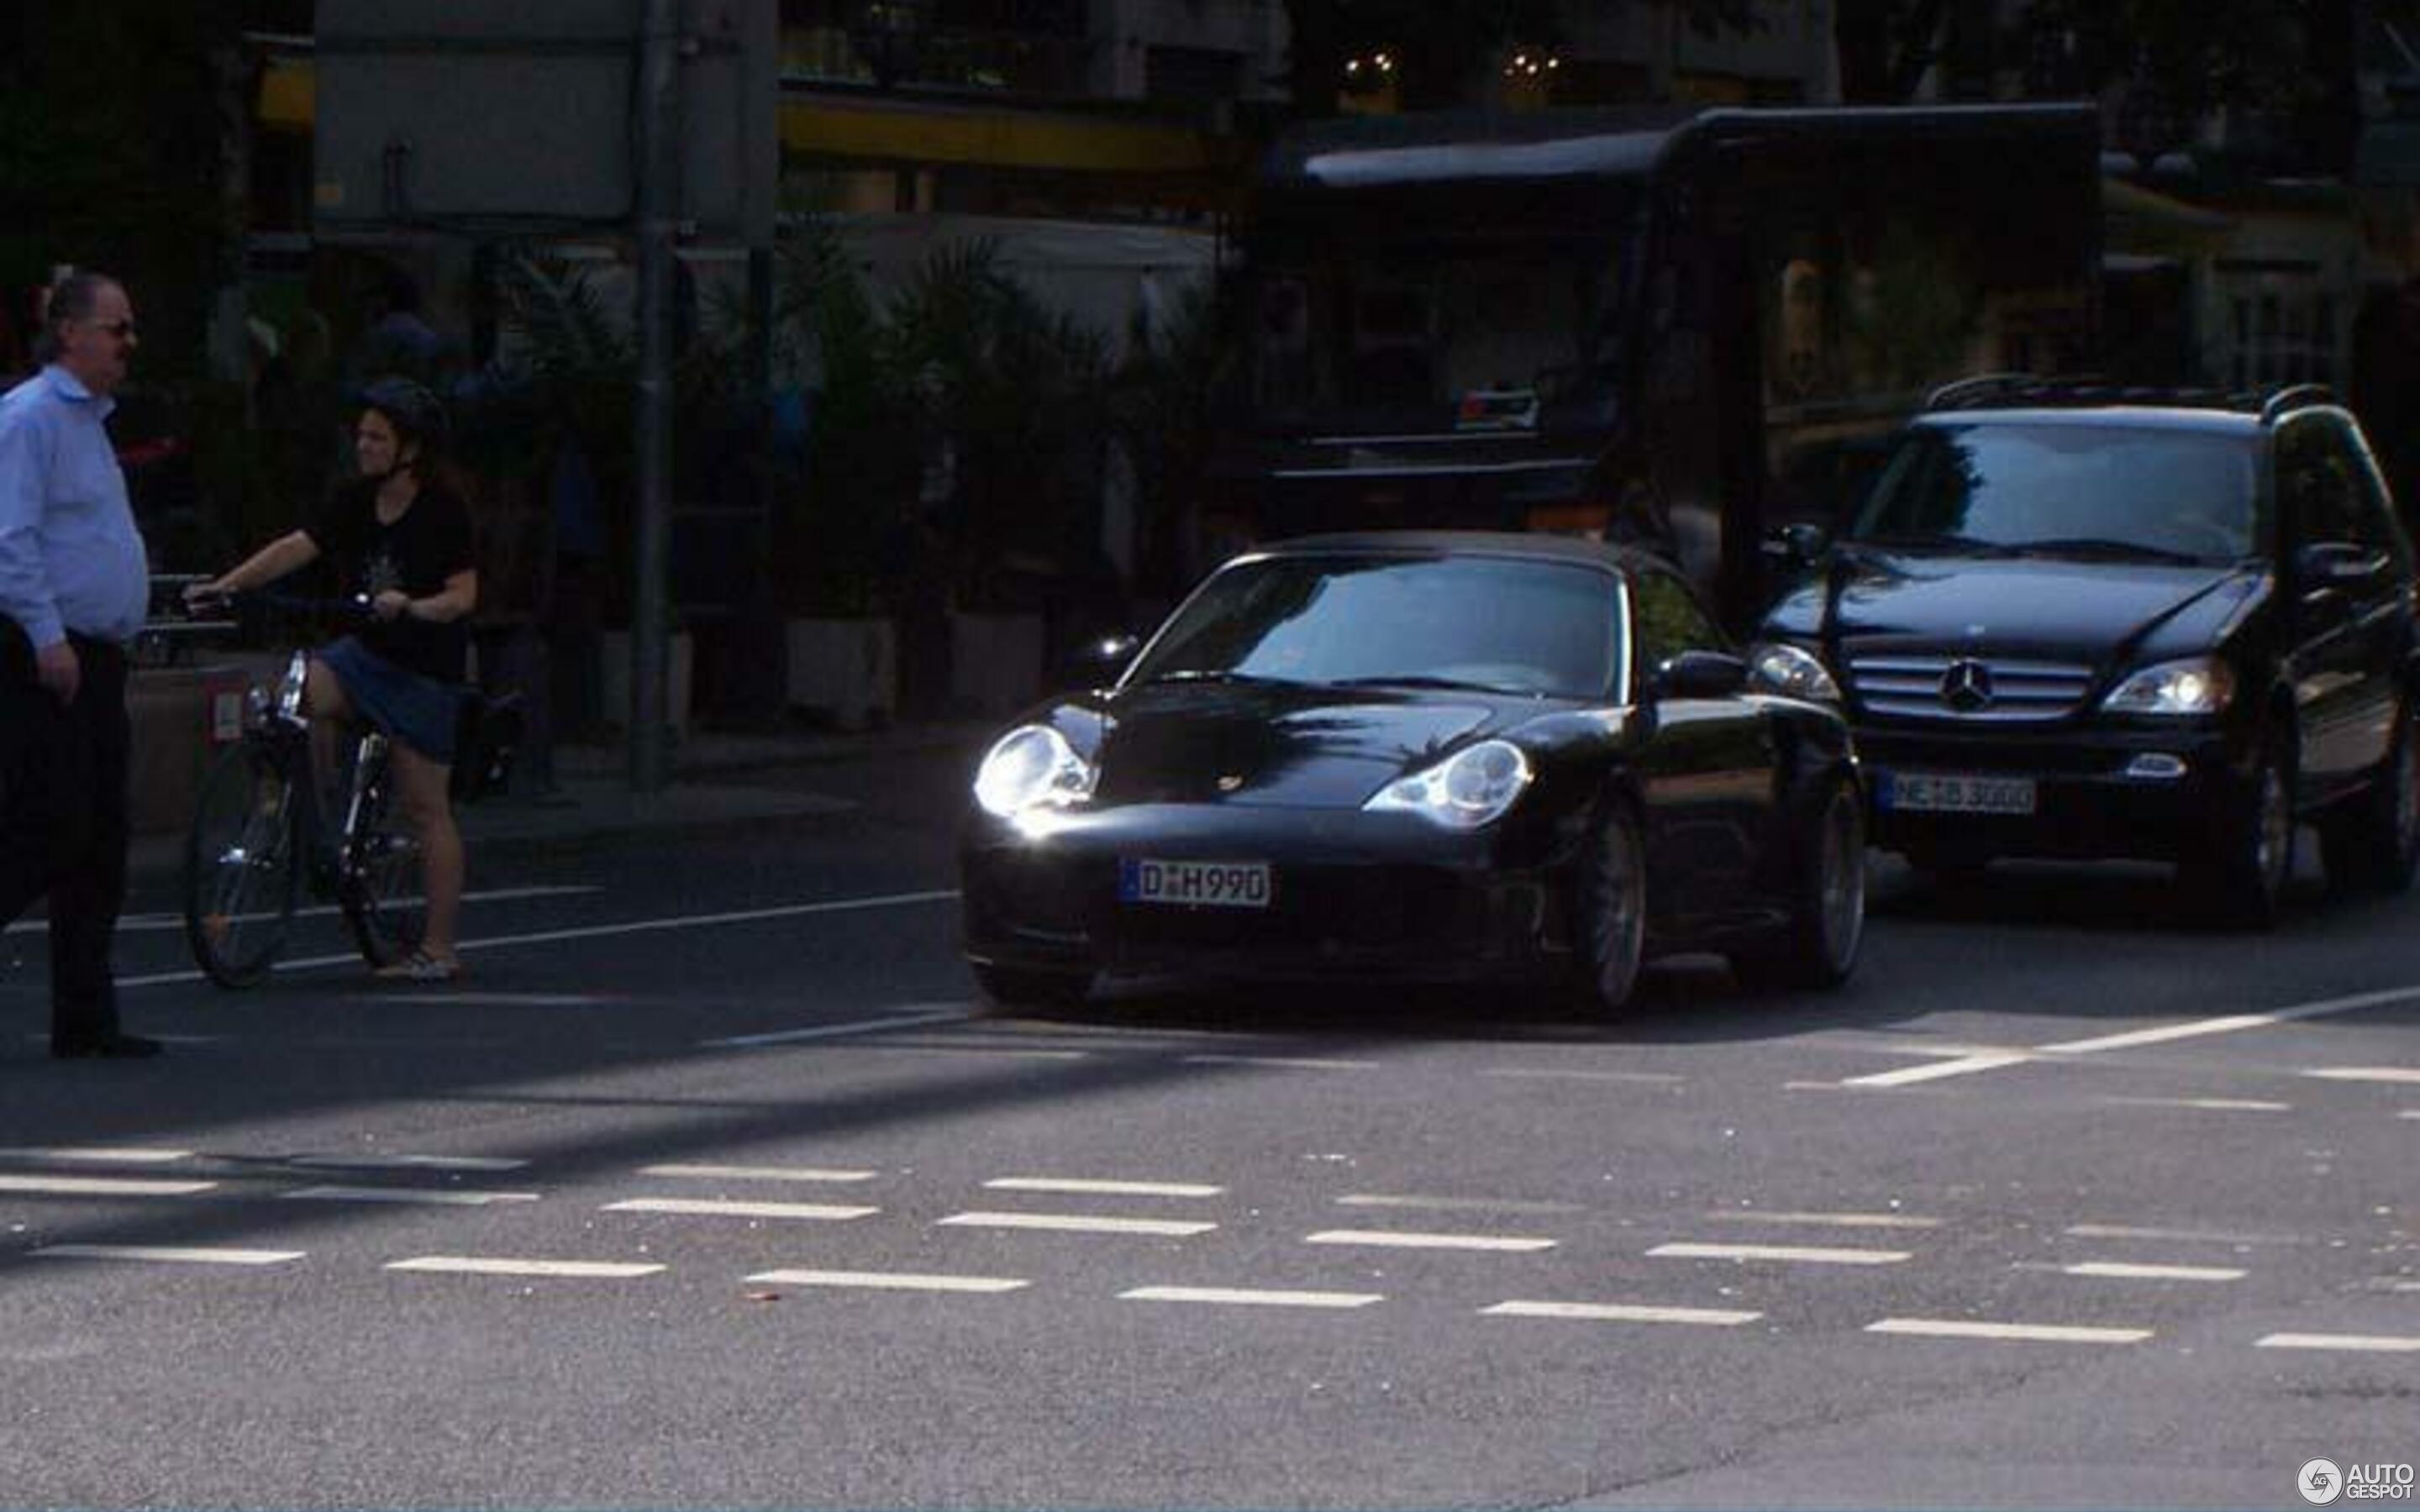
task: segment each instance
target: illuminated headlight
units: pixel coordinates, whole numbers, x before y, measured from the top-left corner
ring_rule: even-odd
[[[1056,729],[1040,725],[1025,725],[1010,732],[992,746],[980,764],[973,790],[977,802],[989,813],[1005,818],[1037,806],[1063,807],[1090,800],[1097,777],[1097,767],[1081,758]]]
[[[2155,665],[2131,675],[2103,701],[2102,708],[2110,713],[2164,716],[2202,716],[2219,714],[2230,705],[2235,692],[2235,678],[2230,666],[2216,657],[2198,657]]]
[[[1486,740],[1470,747],[1441,763],[1388,784],[1364,805],[1366,811],[1411,811],[1450,829],[1469,830],[1486,825],[1505,813],[1531,781],[1534,774],[1526,754],[1516,746],[1502,740]]]
[[[1752,683],[1775,693],[1809,702],[1838,702],[1841,695],[1835,679],[1818,657],[1801,647],[1782,642],[1763,642],[1750,649],[1749,665]]]

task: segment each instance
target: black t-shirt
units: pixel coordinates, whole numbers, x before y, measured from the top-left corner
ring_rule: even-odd
[[[425,483],[410,506],[394,522],[381,524],[376,516],[376,480],[361,480],[338,488],[304,526],[305,532],[332,562],[343,593],[370,594],[395,588],[416,599],[441,594],[448,578],[474,567],[473,532],[468,509],[458,494],[439,483]],[[374,621],[354,631],[365,646],[397,666],[446,683],[463,682],[467,671],[468,618],[440,624],[400,616],[391,621]]]

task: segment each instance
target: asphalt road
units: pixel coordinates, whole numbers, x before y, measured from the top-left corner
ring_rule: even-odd
[[[1711,964],[1661,968],[1625,1023],[1575,1023],[1551,1005],[1478,995],[1187,994],[1146,984],[1050,1020],[984,1015],[955,959],[944,757],[800,769],[783,780],[851,800],[845,812],[696,833],[505,849],[475,856],[466,980],[441,990],[367,984],[331,918],[315,918],[270,985],[228,995],[194,980],[156,887],[138,897],[120,949],[130,1026],[174,1041],[155,1063],[53,1063],[44,1057],[39,936],[1,943],[0,1133],[0,1504],[128,1506],[2300,1506],[2299,1468],[2420,1460],[2420,899],[2337,903],[2307,879],[2287,925],[2260,938],[2201,931],[2153,871],[2023,871],[1930,894],[1884,863],[1862,972],[1838,995],[1748,995]]]

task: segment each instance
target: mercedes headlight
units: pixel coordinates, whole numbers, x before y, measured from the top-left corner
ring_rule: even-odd
[[[1532,780],[1534,773],[1526,753],[1510,742],[1493,738],[1476,744],[1426,769],[1388,784],[1364,805],[1366,811],[1412,811],[1449,829],[1468,830],[1484,825],[1504,814]]]
[[[1784,642],[1762,642],[1751,648],[1749,662],[1751,684],[1776,694],[1810,702],[1838,703],[1841,697],[1838,684],[1819,657],[1801,647]]]
[[[1010,732],[992,746],[980,764],[973,789],[976,800],[986,812],[1007,819],[1036,806],[1064,807],[1087,801],[1093,795],[1098,769],[1079,755],[1057,730],[1044,725],[1025,725]]]
[[[2207,716],[2221,713],[2230,705],[2237,688],[2234,673],[2226,662],[2211,656],[2162,663],[2138,671],[2126,678],[2102,702],[2104,712],[2161,716]]]

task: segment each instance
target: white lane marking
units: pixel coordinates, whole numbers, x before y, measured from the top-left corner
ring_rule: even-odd
[[[1869,1324],[1864,1332],[1891,1335],[1987,1340],[2102,1343],[2135,1343],[2154,1336],[2150,1329],[1988,1322],[1972,1320],[1895,1318]]]
[[[506,1203],[535,1202],[539,1195],[532,1193],[325,1185],[290,1190],[280,1195],[286,1199],[415,1205],[476,1207]]]
[[[1183,1063],[1246,1066],[1267,1068],[1321,1071],[1358,1071],[1378,1069],[1375,1061],[1307,1057],[1292,1057],[1210,1054],[1196,1054],[1180,1057]]]
[[[2398,1119],[2412,1120],[2420,1120],[2420,1109],[2409,1109],[2398,1112],[2397,1116]]]
[[[2273,1101],[2212,1098],[2180,1098],[2109,1095],[2098,1099],[2101,1103],[2118,1105],[2181,1108],[2211,1111],[2288,1112],[2292,1110],[2292,1104]]]
[[[877,1214],[879,1208],[867,1206],[842,1206],[738,1200],[644,1197],[609,1203],[599,1211],[700,1216],[720,1216],[845,1222]]]
[[[0,1191],[39,1195],[116,1196],[162,1196],[192,1195],[213,1190],[220,1183],[210,1180],[176,1180],[91,1177],[0,1175]]]
[[[1323,1291],[1162,1286],[1137,1288],[1118,1294],[1121,1300],[1150,1301],[1230,1305],[1352,1309],[1369,1306],[1383,1300],[1383,1294]]]
[[[1093,1058],[1094,1052],[1084,1050],[1039,1048],[1008,1045],[921,1043],[886,1041],[868,1043],[855,1048],[861,1053],[910,1056],[1032,1059],[1063,1062]]]
[[[216,1264],[241,1266],[265,1266],[302,1258],[305,1252],[253,1249],[89,1244],[70,1243],[41,1247],[29,1252],[32,1257],[83,1259],[101,1259],[171,1263]]]
[[[481,1006],[513,1008],[584,1008],[605,1006],[620,1000],[611,994],[481,992],[454,990],[416,993],[396,993],[380,985],[356,995],[355,1001],[405,1006]]]
[[[2250,1013],[2225,1016],[2036,1046],[2037,1052],[2046,1055],[2085,1055],[2174,1041],[2180,1040],[2271,1026],[2283,1021],[2278,1014]]]
[[[1226,1189],[1214,1184],[1109,1180],[1016,1177],[988,1180],[981,1184],[994,1190],[1090,1195],[1117,1195],[1198,1198],[1220,1196]]]
[[[1586,1320],[1671,1323],[1714,1326],[1740,1326],[1762,1318],[1761,1312],[1670,1306],[1590,1304],[1538,1301],[1508,1301],[1481,1309],[1481,1315]]]
[[[2373,1352],[2420,1352],[2420,1336],[2334,1335],[2295,1333],[2282,1333],[2267,1335],[2256,1341],[2256,1348]]]
[[[1534,1068],[1489,1068],[1481,1072],[1483,1075],[1513,1079],[1563,1080],[1589,1082],[1665,1085],[1678,1084],[1685,1080],[1682,1074],[1638,1072],[1590,1071]]]
[[[938,1226],[1171,1237],[1190,1237],[1214,1230],[1218,1226],[1213,1222],[1139,1219],[1069,1214],[1004,1212],[976,1211],[954,1214],[938,1220]]]
[[[1943,1219],[1892,1213],[1776,1211],[1741,1209],[1710,1211],[1705,1216],[1714,1220],[1795,1226],[1830,1227],[1849,1228],[1931,1229],[1942,1227]]]
[[[291,1166],[319,1169],[418,1169],[476,1171],[504,1171],[522,1168],[531,1164],[526,1159],[499,1157],[479,1157],[399,1153],[394,1154],[328,1155],[302,1155],[289,1158],[285,1164]]]
[[[973,1016],[970,1009],[961,1007],[899,1014],[883,1018],[710,1040],[698,1042],[700,1048],[749,1048],[880,1032],[891,1029],[943,1022],[963,1021]]]
[[[164,1164],[190,1159],[194,1152],[183,1149],[128,1147],[23,1147],[0,1149],[0,1157],[107,1164]]]
[[[2249,1273],[2240,1268],[2208,1267],[2169,1264],[2144,1264],[2104,1261],[2087,1261],[2060,1266],[2063,1274],[2080,1277],[2127,1279],[2152,1279],[2226,1282],[2242,1279]]]
[[[712,914],[669,917],[464,940],[457,944],[461,951],[478,951],[523,946],[782,920],[820,915],[907,906],[956,900],[958,893],[949,890],[837,900]],[[354,951],[277,962],[274,969],[282,973],[359,964],[361,957]],[[117,979],[118,988],[190,983],[206,980],[198,969]]]
[[[1881,1265],[1903,1262],[1913,1257],[1911,1252],[1829,1247],[1710,1243],[1684,1242],[1661,1244],[1645,1252],[1649,1257],[1676,1257],[1849,1265]]]
[[[1582,1212],[1588,1211],[1579,1204],[1541,1200],[1450,1197],[1413,1195],[1352,1194],[1336,1197],[1333,1202],[1343,1207],[1549,1215]]]
[[[1929,1065],[1922,1065],[1845,1079],[1838,1085],[1867,1088],[1895,1088],[1959,1075],[1982,1072],[2022,1063],[2035,1057],[2023,1051],[1991,1051]]]
[[[598,885],[552,885],[467,891],[461,900],[466,903],[524,900],[593,894],[605,890]],[[122,932],[145,933],[183,930],[185,922],[181,914],[141,914],[121,918],[117,928]],[[314,905],[295,909],[295,918],[334,917],[342,911],[336,904]],[[259,921],[271,917],[267,914],[247,914],[240,917],[246,921]]]
[[[2420,1069],[2397,1067],[2341,1067],[2309,1069],[2303,1073],[2308,1077],[2335,1081],[2406,1085],[2420,1085]]]
[[[968,1275],[814,1270],[776,1270],[747,1276],[749,1283],[760,1284],[985,1294],[1003,1293],[1026,1288],[1032,1284],[1026,1279]]]
[[[2063,1231],[2066,1235],[2082,1238],[2120,1239],[2189,1242],[2238,1244],[2297,1244],[2304,1242],[2297,1236],[2086,1223],[2069,1226]]]
[[[1307,1235],[1302,1242],[1312,1244],[1486,1252],[1528,1253],[1555,1248],[1558,1241],[1546,1238],[1383,1230],[1326,1230]]]
[[[640,1168],[638,1174],[650,1177],[709,1180],[760,1180],[830,1183],[852,1183],[875,1180],[878,1173],[871,1170],[764,1166],[731,1165],[651,1165]]]
[[[395,1272],[471,1274],[520,1277],[624,1279],[654,1274],[667,1269],[662,1263],[591,1261],[455,1256],[422,1256],[387,1263],[382,1269]]]

